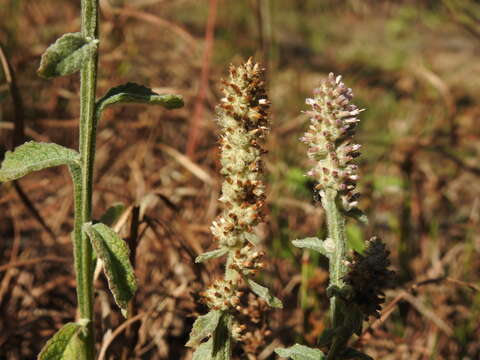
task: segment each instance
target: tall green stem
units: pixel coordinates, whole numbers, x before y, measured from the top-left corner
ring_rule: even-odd
[[[80,102],[80,119],[79,150],[81,157],[81,164],[80,185],[75,186],[74,252],[75,256],[75,265],[77,280],[77,291],[78,307],[80,318],[88,324],[85,339],[85,347],[84,356],[85,360],[92,360],[95,356],[93,315],[93,272],[94,268],[92,247],[88,238],[81,230],[82,224],[91,221],[92,209],[92,191],[95,144],[95,101],[97,66],[97,52],[94,51],[81,69]],[[82,35],[96,40],[98,36],[98,0],[81,0],[81,15]]]
[[[322,204],[326,213],[328,232],[329,239],[333,239],[334,249],[330,257],[329,267],[330,279],[330,286],[335,286],[341,289],[344,284],[343,278],[347,270],[345,263],[346,257],[346,240],[345,219],[337,207],[336,199],[337,195],[337,191],[330,189],[326,189],[325,194],[322,198]],[[331,308],[330,306],[332,326],[334,328],[341,324],[343,317],[342,310],[339,305],[339,299],[334,295],[331,299]]]

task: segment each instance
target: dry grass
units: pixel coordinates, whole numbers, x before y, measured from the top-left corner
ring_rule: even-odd
[[[119,228],[126,238],[139,233],[135,267],[140,289],[135,299],[135,317],[124,324],[107,291],[104,277],[97,280],[97,299],[98,349],[105,347],[105,359],[189,359],[191,354],[184,346],[195,315],[205,311],[196,300],[199,291],[222,271],[219,264],[194,265],[193,258],[213,245],[208,227],[216,214],[220,183],[213,108],[219,97],[217,85],[230,61],[253,54],[268,59],[274,130],[270,136],[268,161],[269,207],[268,225],[258,228],[271,264],[264,279],[284,302],[284,310],[262,314],[264,305],[253,300],[250,320],[262,324],[247,344],[237,349],[239,358],[273,359],[272,348],[297,341],[312,344],[325,325],[327,275],[323,259],[292,249],[288,240],[321,233],[323,212],[312,202],[309,185],[301,173],[307,168],[303,146],[298,143],[305,121],[298,113],[306,96],[326,71],[344,72],[347,84],[355,89],[359,104],[367,108],[359,135],[365,148],[361,172],[362,206],[371,217],[368,228],[349,225],[349,236],[354,239],[380,234],[390,247],[399,279],[397,288],[388,293],[382,319],[371,323],[356,343],[376,359],[480,359],[480,298],[479,175],[480,133],[477,122],[480,115],[479,90],[478,38],[439,2],[384,2],[376,8],[367,1],[326,2],[320,7],[309,1],[272,1],[271,14],[256,8],[257,2],[219,2],[208,86],[200,90],[205,27],[209,1],[181,0],[124,1],[102,0],[101,58],[99,92],[129,80],[185,95],[186,108],[171,113],[158,108],[118,107],[106,112],[99,129],[94,208],[97,219],[113,203],[121,201],[130,209]],[[11,184],[1,185],[0,202],[0,359],[31,359],[58,328],[75,317],[75,292],[70,239],[72,207],[71,186],[66,169],[60,168],[33,174],[18,182],[54,236],[48,234]],[[0,13],[0,40],[17,77],[26,136],[41,141],[54,141],[70,147],[77,147],[78,82],[74,76],[47,82],[35,76],[40,53],[61,33],[78,29],[78,3],[71,1],[4,0]],[[16,113],[3,78],[0,84],[0,145],[10,148]],[[200,134],[195,154],[189,159],[183,155],[187,149],[195,100],[203,90],[203,114],[197,115]],[[131,226],[132,219],[138,219],[138,226]]]

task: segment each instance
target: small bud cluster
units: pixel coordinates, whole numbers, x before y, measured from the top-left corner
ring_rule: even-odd
[[[265,264],[261,261],[265,254],[263,251],[257,251],[253,249],[255,245],[248,243],[243,247],[235,251],[230,267],[238,272],[241,272],[245,275],[254,275],[260,270],[264,268]]]
[[[210,286],[207,290],[200,294],[203,298],[203,302],[210,308],[214,310],[219,310],[223,311],[232,310],[240,310],[240,297],[242,296],[242,292],[236,290],[236,286],[234,286],[233,281],[217,280]]]
[[[267,113],[270,104],[265,91],[262,68],[249,59],[246,63],[238,67],[231,66],[229,79],[223,82],[224,86],[223,91],[224,97],[218,107],[219,123],[222,129],[220,142],[221,146],[221,172],[225,177],[222,187],[222,195],[219,200],[224,204],[224,210],[220,217],[212,224],[211,231],[221,246],[232,248],[240,248],[246,243],[255,239],[253,229],[263,218],[263,210],[265,195],[265,186],[261,179],[262,167],[261,155],[265,152],[259,143],[266,135],[268,122]]]
[[[353,164],[353,160],[360,155],[360,145],[353,143],[353,136],[359,120],[357,117],[363,110],[350,103],[353,96],[352,90],[346,87],[339,76],[335,77],[331,72],[327,79],[323,81],[318,88],[314,90],[314,98],[306,99],[306,104],[311,106],[311,110],[306,112],[311,117],[311,123],[308,130],[300,140],[309,145],[308,156],[317,163],[307,174],[313,177],[318,183],[315,190],[333,189],[339,193],[342,201],[343,208],[347,211],[357,207],[359,194],[355,190],[358,178],[357,165]]]
[[[345,283],[353,288],[353,296],[352,301],[358,305],[363,314],[367,317],[372,315],[378,317],[380,316],[381,305],[384,301],[384,290],[392,286],[394,277],[394,272],[388,269],[390,262],[388,258],[390,252],[386,248],[385,244],[379,239],[375,237],[367,241],[367,246],[363,255],[355,252],[354,257],[349,266],[349,270],[344,279]]]

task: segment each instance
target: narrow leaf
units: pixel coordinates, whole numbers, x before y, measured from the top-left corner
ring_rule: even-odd
[[[195,351],[193,355],[192,360],[205,360],[210,359],[212,358],[213,346],[213,338],[211,338],[206,342],[202,343]]]
[[[187,341],[186,346],[190,347],[194,347],[199,345],[204,339],[212,334],[216,329],[219,323],[222,312],[220,311],[213,310],[208,313],[197,318],[193,325],[188,342]]]
[[[340,358],[343,360],[353,359],[358,360],[374,360],[374,359],[366,354],[356,350],[352,348],[348,348],[345,350],[346,351],[342,353]]]
[[[201,263],[210,259],[217,258],[222,256],[228,253],[228,248],[221,248],[215,250],[204,253],[200,255],[195,259],[195,263]]]
[[[321,360],[325,359],[324,353],[318,349],[314,349],[300,344],[296,344],[291,347],[283,349],[275,349],[275,351],[279,356],[293,359],[294,360]]]
[[[78,338],[80,332],[82,327],[79,323],[67,323],[46,343],[38,356],[38,360],[68,360],[72,359],[71,355],[80,353],[81,349],[77,349],[82,345]]]
[[[252,291],[267,302],[268,305],[275,308],[283,308],[282,301],[271,294],[269,289],[261,285],[250,279],[247,279],[248,284]]]
[[[318,252],[326,256],[328,256],[328,254],[327,250],[324,245],[324,241],[320,240],[319,238],[313,237],[308,237],[310,238],[306,238],[297,240],[293,240],[292,243],[295,246],[299,248],[305,248],[313,250]]]
[[[183,107],[183,99],[181,95],[163,94],[158,94],[154,92],[149,88],[135,83],[127,83],[110,89],[97,103],[97,117],[100,118],[99,114],[108,106],[119,103],[144,103],[161,105],[168,109],[173,109]]]
[[[75,151],[53,143],[42,143],[31,141],[23,144],[15,148],[13,152],[9,151],[6,154],[0,169],[0,182],[11,181],[20,178],[29,173],[51,167],[67,164],[73,166],[79,166],[79,154]]]
[[[80,33],[67,33],[60,37],[54,44],[50,45],[42,56],[40,66],[37,72],[40,76],[48,79],[60,76],[70,75],[78,71],[85,62],[97,48],[98,40],[87,39]]]
[[[103,269],[108,281],[109,287],[117,304],[122,309],[122,314],[126,317],[126,312],[129,302],[134,295],[137,287],[134,271],[129,259],[130,251],[126,242],[116,233],[110,228],[102,223],[98,223],[92,226],[90,222],[83,225],[83,230],[87,233],[90,239],[99,259],[103,262]]]

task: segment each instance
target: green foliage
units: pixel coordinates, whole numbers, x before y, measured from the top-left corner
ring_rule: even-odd
[[[108,208],[105,212],[101,217],[99,221],[100,223],[104,223],[108,226],[112,226],[120,217],[124,212],[126,208],[124,204],[122,203],[116,203]]]
[[[121,238],[110,228],[104,224],[100,223],[93,225],[89,222],[83,226],[83,230],[87,233],[98,257],[103,263],[103,269],[108,281],[109,287],[114,297],[117,304],[121,309],[124,316],[127,317],[127,312],[128,303],[134,295],[137,287],[134,271],[129,259],[130,251],[125,241]]]
[[[281,349],[275,349],[275,351],[279,356],[293,359],[294,360],[321,360],[325,359],[324,353],[318,349],[314,349],[300,344],[295,344],[289,348]]]
[[[231,347],[232,345],[231,330],[232,316],[226,313],[224,313],[220,320],[217,328],[213,335],[213,340],[212,353],[211,360],[230,360],[232,351]]]
[[[80,70],[80,69],[85,62],[97,49],[98,40],[88,39],[78,32],[79,33],[67,33],[60,37],[54,44],[50,45],[42,56],[40,65],[38,71],[37,71],[40,76],[48,79],[60,76],[70,75]]]
[[[203,340],[208,337],[214,333],[219,323],[222,313],[221,311],[213,310],[208,313],[197,318],[193,325],[188,342],[187,341],[186,346],[193,347],[198,346],[201,342]],[[202,351],[205,351],[205,346],[204,348]]]
[[[82,351],[81,340],[78,338],[82,336],[82,331],[83,327],[77,323],[67,323],[47,342],[38,356],[38,360],[66,360],[79,359],[79,355]]]
[[[196,263],[201,263],[207,261],[207,260],[217,258],[223,256],[227,254],[229,250],[229,249],[225,247],[223,248],[222,248],[203,253],[204,254],[199,255],[195,260]]]
[[[251,290],[257,295],[266,301],[269,306],[276,308],[283,308],[283,306],[281,300],[272,295],[269,289],[261,285],[250,279],[247,279],[247,282]]]
[[[0,169],[0,182],[11,181],[23,177],[29,173],[51,167],[67,164],[71,166],[79,166],[79,154],[75,151],[53,143],[40,143],[32,141],[21,145],[12,152],[7,152],[4,160]]]
[[[180,95],[164,94],[157,94],[150,89],[144,86],[129,82],[110,89],[100,100],[98,100],[96,105],[97,109],[97,114],[101,113],[106,107],[116,104],[127,103],[145,103],[155,105],[160,105],[168,109],[175,109],[183,106],[183,99]]]
[[[292,243],[295,246],[299,248],[304,248],[316,251],[323,255],[328,256],[328,252],[324,245],[324,241],[318,238],[314,237],[308,237],[310,238],[306,238],[299,240],[293,240]]]
[[[193,354],[192,360],[203,360],[210,359],[213,351],[213,338],[210,338],[207,342],[200,344]]]

